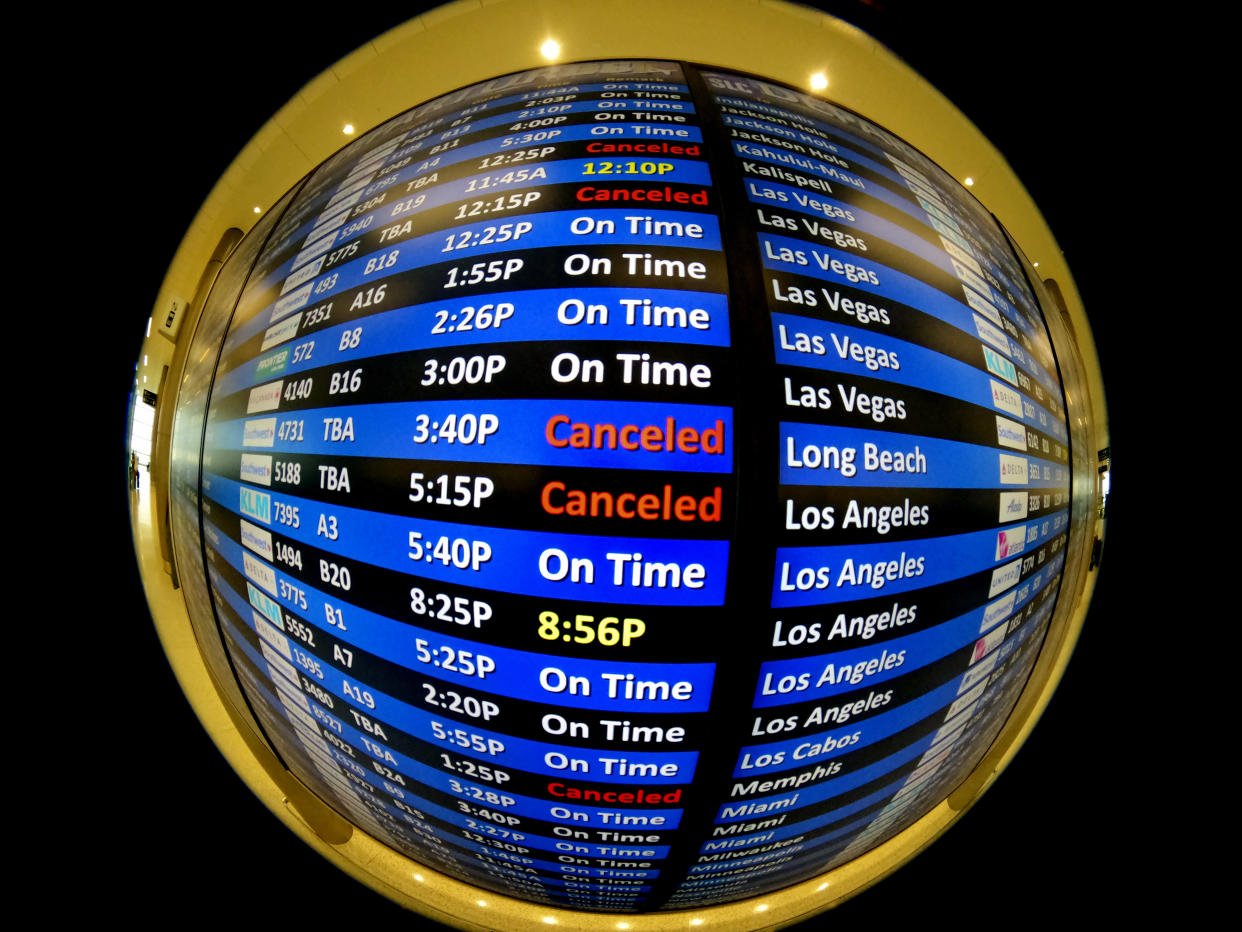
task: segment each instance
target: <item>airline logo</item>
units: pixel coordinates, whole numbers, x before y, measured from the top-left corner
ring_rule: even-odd
[[[261,358],[256,365],[256,379],[261,380],[282,374],[286,370],[290,354],[289,350],[285,348]]]
[[[1028,462],[1025,457],[1006,454],[999,454],[999,480],[1001,484],[1025,484],[1029,481],[1028,476]]]
[[[263,351],[295,337],[301,322],[302,316],[300,312],[293,317],[269,327],[265,333],[260,349]]]
[[[984,612],[980,629],[980,633],[984,633],[1012,613],[1016,602],[1016,594],[1012,591],[1003,597],[987,606]]]
[[[947,225],[955,226],[955,223],[949,215],[943,203],[935,199],[931,192],[924,189],[920,190],[915,185],[906,185],[913,190],[920,205],[934,219],[942,222]]]
[[[301,685],[296,671],[290,663],[286,661],[268,645],[261,640],[259,645],[265,660],[272,667],[301,690]]]
[[[897,793],[893,795],[892,800],[895,803],[912,794],[916,794],[926,787],[928,782],[933,774],[934,768],[933,770],[920,775],[919,779],[913,782],[907,782]]]
[[[1000,492],[999,517],[998,519],[1001,523],[1026,519],[1028,512],[1028,496],[1026,492]]]
[[[993,653],[980,663],[971,667],[964,676],[958,690],[958,694],[971,688],[991,673],[995,668],[998,655]]]
[[[977,314],[973,314],[972,318],[977,332],[980,338],[996,347],[1006,354],[1010,352],[1010,341],[1003,331]]]
[[[313,282],[307,282],[305,285],[281,297],[274,306],[269,324],[273,324],[305,306],[312,294]]]
[[[992,572],[988,596],[991,598],[1011,588],[1019,582],[1021,575],[1021,567],[1022,559],[1020,558],[1008,564],[995,568]]]
[[[271,498],[269,494],[245,487],[240,487],[240,512],[265,524],[270,524],[271,512]]]
[[[274,559],[271,533],[242,519],[240,519],[240,532],[242,544],[252,551],[270,561]]]
[[[279,605],[266,594],[251,583],[247,582],[248,599],[252,607],[256,609],[271,621],[277,627],[284,631],[283,617]]]
[[[272,567],[254,558],[250,553],[243,551],[243,563],[244,575],[272,595],[276,595],[277,587],[276,575]]]
[[[1007,631],[1007,627],[999,627],[983,637],[979,638],[975,644],[972,655],[971,664],[978,662],[993,651],[1004,639]]]
[[[358,189],[342,197],[340,194],[334,195],[332,199],[326,205],[328,209],[337,208],[346,208],[351,207],[360,201],[362,197],[362,190]],[[360,187],[365,185],[367,181],[363,180],[360,185]]]
[[[929,212],[929,221],[934,229],[942,235],[952,239],[964,247],[966,243],[956,222],[948,218],[943,219]]]
[[[315,257],[327,252],[335,241],[338,232],[334,230],[326,235],[309,244],[300,252],[296,255],[290,268],[296,270],[304,263]]]
[[[249,393],[246,413],[251,414],[274,410],[276,410],[279,406],[283,384],[283,380],[252,388]]]
[[[281,296],[300,286],[317,275],[322,268],[326,257],[322,255],[305,265],[286,278],[281,290]]]
[[[986,684],[981,682],[974,688],[960,697],[951,704],[945,718],[948,719],[971,707],[982,697]],[[972,708],[969,714],[973,715],[974,711]]]
[[[242,445],[246,447],[273,447],[277,430],[277,417],[270,417],[245,422],[243,428]]]
[[[991,290],[981,277],[972,270],[950,256],[950,262],[957,277],[969,290],[973,290],[981,296],[990,296]],[[995,321],[999,326],[999,321]]]
[[[271,455],[253,454],[242,454],[239,474],[241,481],[270,487],[272,476],[272,459]]]
[[[992,402],[994,406],[1018,417],[1023,417],[1023,407],[1021,395],[1013,389],[994,380],[990,380]]]
[[[252,611],[255,629],[262,639],[287,659],[292,661],[292,657],[288,641],[281,633],[274,628],[258,613]]]
[[[1017,384],[1017,376],[1016,369],[1012,362],[998,354],[988,346],[982,346],[986,368],[994,374],[1015,385]]]
[[[315,225],[305,241],[310,242],[320,237],[326,230],[335,230],[343,224],[351,212],[349,208],[338,209],[334,207],[326,210],[316,219]]]
[[[997,441],[999,445],[1014,449],[1026,451],[1026,430],[1022,424],[998,415],[996,415]]]
[[[999,560],[1019,554],[1024,550],[1026,539],[1026,525],[1019,526],[998,531],[996,546],[995,560]]]
[[[983,276],[983,271],[975,257],[952,241],[944,237],[940,237],[943,246],[946,252],[954,259],[966,266],[979,276]]]
[[[971,289],[963,287],[969,306],[991,320],[995,324],[999,327],[1001,319],[1000,313],[992,303]],[[962,268],[956,262],[955,267]],[[959,273],[959,278],[963,277]],[[984,284],[980,280],[980,285]]]
[[[310,708],[309,703],[305,695],[299,690],[292,689],[286,680],[281,676],[275,675],[275,671],[271,671],[270,679],[280,693],[282,693],[284,698],[294,703],[305,711],[310,712]]]
[[[278,692],[277,696],[285,710],[286,714],[290,721],[300,724],[304,727],[311,727],[314,723],[313,718],[299,707],[294,700],[282,692]],[[271,648],[265,644],[261,644],[266,656],[271,652]],[[280,682],[280,678],[273,676],[273,682]],[[282,667],[281,674],[285,673]]]

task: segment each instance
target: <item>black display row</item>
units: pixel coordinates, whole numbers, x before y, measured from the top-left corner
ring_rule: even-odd
[[[711,904],[782,887],[848,861],[912,824],[969,773],[1004,722],[1038,654],[1057,595],[1068,529],[1070,466],[1064,399],[1039,305],[1000,228],[967,192],[914,149],[852,112],[760,79],[666,62],[608,62],[541,69],[459,90],[382,125],[323,164],[268,219],[235,304],[210,392],[201,461],[201,532],[215,618],[244,697],[286,766],[337,809],[393,848],[459,878],[541,902],[624,912]]]

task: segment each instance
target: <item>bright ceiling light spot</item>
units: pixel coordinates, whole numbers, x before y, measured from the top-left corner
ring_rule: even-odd
[[[547,59],[551,60],[556,58],[560,53],[561,48],[559,43],[555,40],[550,38],[544,42],[540,48],[541,54]]]
[[[257,214],[261,213],[261,208],[257,205],[253,207],[253,211],[256,215]]]
[[[425,882],[424,876],[420,874],[414,874],[414,879],[419,882]]]
[[[148,365],[148,354],[144,354],[143,359],[143,364],[144,366]]]
[[[705,921],[701,918],[693,918],[689,920],[689,924],[693,926],[701,925]]]
[[[617,923],[617,929],[629,929],[630,927],[629,923],[623,921]]]
[[[553,917],[549,916],[542,917],[542,921],[547,924],[556,924],[557,920]]]
[[[817,892],[826,889],[829,885],[827,882],[823,883],[817,887]]]
[[[476,904],[481,907],[486,907],[487,905],[486,901],[480,900],[476,900]]]
[[[342,132],[347,135],[351,135],[356,131],[352,123],[348,123],[343,126]]]
[[[760,904],[755,907],[755,911],[758,912],[766,911],[768,908],[768,904]]]
[[[973,178],[969,176],[965,178],[964,182],[966,186],[973,186],[974,182]]]
[[[1033,265],[1034,267],[1038,268],[1039,264],[1038,262],[1034,262]]]
[[[811,75],[810,81],[810,85],[813,90],[824,90],[828,85],[828,80],[826,76],[823,72],[817,72]]]

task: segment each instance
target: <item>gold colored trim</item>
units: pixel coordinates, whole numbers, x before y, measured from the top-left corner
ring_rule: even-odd
[[[810,72],[828,69],[831,84],[822,96],[857,111],[898,134],[959,179],[968,171],[976,179],[972,191],[1005,225],[1026,253],[1040,258],[1040,273],[1056,280],[1081,347],[1087,398],[1075,397],[1070,421],[1083,425],[1075,439],[1091,457],[1108,443],[1103,387],[1090,328],[1068,269],[1044,220],[1003,158],[959,111],[899,59],[856,28],[807,8],[769,0],[593,0],[458,0],[379,36],[311,81],[258,132],[211,191],[177,251],[154,306],[193,293],[225,230],[253,225],[252,204],[274,204],[291,185],[347,141],[335,128],[351,121],[361,132],[424,100],[489,77],[548,64],[537,51],[547,34],[556,34],[568,61],[626,57],[684,60],[737,69],[803,87]],[[948,828],[979,796],[1011,760],[1055,689],[1081,628],[1094,581],[1082,552],[1067,555],[1062,598],[1034,674],[994,749],[960,788],[908,830],[843,867],[770,895],[699,910],[641,915],[596,914],[554,909],[480,890],[408,860],[343,821],[290,776],[244,723],[248,716],[226,706],[196,646],[187,614],[165,566],[153,524],[140,518],[134,522],[142,576],[164,650],[196,714],[234,770],[276,816],[311,847],[378,893],[439,921],[464,930],[522,932],[560,928],[580,930],[756,930],[788,927],[859,892],[902,865]],[[147,349],[166,365],[172,354],[149,338]],[[1074,488],[1088,496],[1089,514],[1095,514],[1094,490]],[[187,342],[194,329],[187,320],[180,337]]]

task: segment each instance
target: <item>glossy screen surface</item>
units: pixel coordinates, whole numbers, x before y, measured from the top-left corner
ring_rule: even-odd
[[[203,436],[198,496],[202,551],[219,638],[256,721],[286,766],[354,824],[414,859],[472,883],[540,902],[593,910],[644,911],[719,903],[780,888],[846,862],[909,826],[969,774],[1009,714],[1038,654],[1058,590],[1069,522],[1069,451],[1062,391],[1041,310],[999,226],[963,188],[911,147],[850,111],[757,78],[670,62],[612,61],[550,67],[476,84],[409,111],[341,150],[264,219],[227,270],[231,318],[214,373],[198,373],[194,430]]]

